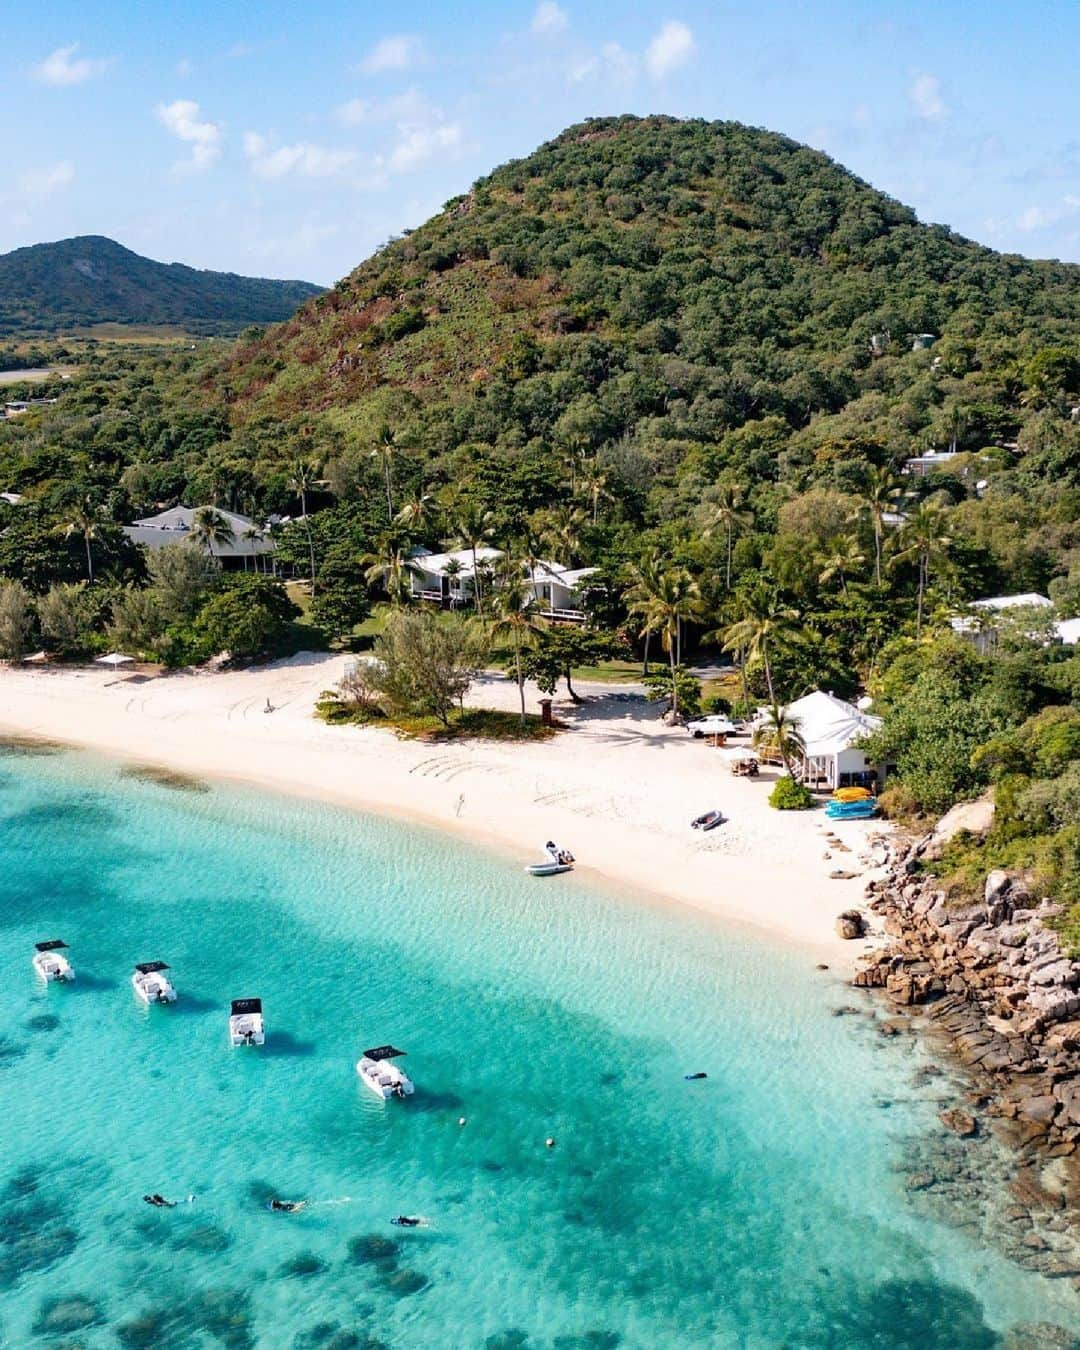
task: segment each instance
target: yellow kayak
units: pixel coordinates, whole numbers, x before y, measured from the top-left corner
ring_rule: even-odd
[[[844,802],[852,802],[870,799],[874,795],[869,789],[861,787],[849,787],[836,790],[833,794],[833,800]]]

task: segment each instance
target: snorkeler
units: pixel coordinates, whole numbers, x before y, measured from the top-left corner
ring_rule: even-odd
[[[272,1211],[294,1213],[302,1210],[307,1206],[308,1201],[290,1201],[273,1198],[268,1203],[267,1208]]]
[[[143,1195],[143,1200],[151,1206],[161,1208],[171,1208],[176,1207],[176,1203],[168,1200],[158,1193]]]
[[[425,1221],[421,1218],[404,1215],[398,1215],[390,1221],[392,1225],[397,1226],[411,1228],[423,1225]]]

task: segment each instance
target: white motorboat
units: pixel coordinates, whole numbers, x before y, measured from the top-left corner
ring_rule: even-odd
[[[54,981],[72,981],[75,977],[75,973],[70,963],[61,952],[67,949],[67,944],[61,940],[49,940],[36,943],[32,964],[38,975],[47,982]]]
[[[231,1047],[259,1045],[265,1044],[265,1032],[261,999],[255,998],[232,1000],[229,1022],[229,1034]]]
[[[165,973],[171,968],[164,962],[155,961],[137,964],[134,971],[131,982],[137,996],[148,1005],[155,1003],[171,1003],[176,1001],[177,995],[171,982]]]
[[[547,858],[543,861],[527,865],[525,871],[530,875],[542,877],[556,875],[572,870],[575,861],[574,856],[569,850],[561,848],[552,841],[548,841],[545,846]]]
[[[414,1093],[414,1085],[404,1071],[391,1061],[402,1056],[406,1053],[389,1044],[364,1051],[356,1066],[357,1073],[369,1088],[384,1100],[392,1097],[403,1098]]]

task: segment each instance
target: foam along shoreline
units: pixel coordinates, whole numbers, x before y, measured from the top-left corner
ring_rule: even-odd
[[[756,781],[733,778],[722,754],[659,721],[658,711],[616,685],[580,685],[581,707],[557,699],[556,711],[570,729],[547,742],[519,743],[409,741],[377,728],[327,727],[313,716],[314,701],[342,675],[346,658],[303,653],[287,661],[242,671],[125,677],[95,668],[0,671],[0,734],[68,744],[176,775],[230,780],[432,826],[508,853],[523,864],[538,858],[545,839],[556,839],[575,851],[581,871],[649,898],[676,901],[802,945],[841,970],[852,966],[865,944],[838,940],[833,926],[840,911],[862,905],[865,880],[878,873],[857,859],[883,827],[873,822],[839,822],[840,856],[829,846],[822,812],[782,813],[768,807],[768,774]],[[491,676],[478,683],[468,700],[476,706],[516,708],[517,689],[506,679]],[[690,821],[713,806],[722,808],[728,823],[706,834],[690,829]],[[836,869],[856,874],[848,879],[832,879]]]

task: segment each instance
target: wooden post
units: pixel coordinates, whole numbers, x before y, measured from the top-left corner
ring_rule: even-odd
[[[552,700],[549,696],[539,700],[541,710],[542,724],[545,726],[553,726],[552,707]]]

